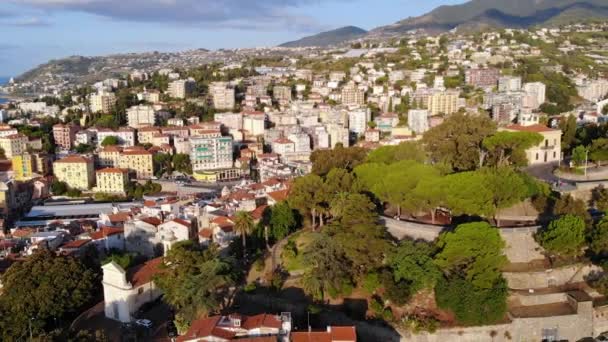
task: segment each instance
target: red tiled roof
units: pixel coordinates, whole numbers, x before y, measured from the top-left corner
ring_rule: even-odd
[[[541,133],[542,132],[550,132],[559,131],[545,126],[546,125],[538,124],[528,126],[524,126],[517,124],[513,124],[515,125],[510,125],[506,127],[506,129],[518,131],[531,132]]]
[[[287,144],[292,143],[294,142],[286,138],[280,138],[275,140],[274,139],[274,143],[283,144]]]
[[[210,229],[203,229],[198,232],[198,234],[199,236],[206,239],[210,239],[212,236],[212,230]]]
[[[353,326],[340,326],[342,327],[335,326],[331,326],[330,329],[330,334],[333,342],[334,341],[356,341],[357,337],[356,332],[356,328]]]
[[[260,314],[258,315],[246,317],[244,321],[241,325],[244,329],[250,330],[263,327],[280,329],[282,324],[280,320],[274,315],[264,314]]]
[[[289,190],[278,190],[280,191],[269,192],[267,195],[277,202],[279,202],[287,199],[289,192]]]
[[[330,334],[326,332],[292,332],[290,337],[292,342],[332,342]]]
[[[177,218],[175,219],[172,220],[172,221],[187,227],[189,227],[191,226],[191,222],[189,222],[185,220]]]
[[[56,161],[56,163],[87,163],[92,161],[90,159],[83,156],[77,155],[71,155]]]
[[[156,226],[160,225],[162,223],[160,219],[155,217],[143,217],[145,218],[140,218],[140,221]],[[153,202],[152,200],[151,202]]]
[[[129,213],[123,212],[118,212],[120,213],[112,214],[108,215],[110,222],[123,222],[128,221],[131,217]]]
[[[150,282],[153,276],[159,273],[162,262],[162,256],[148,261],[142,265],[136,266],[127,270],[127,281],[129,281],[134,288],[145,284]]]
[[[120,228],[108,227],[103,226],[105,227],[101,227],[101,229],[90,234],[90,237],[94,240],[99,240],[104,238],[110,236],[117,234],[122,234],[124,230]]]
[[[79,240],[74,240],[63,244],[60,248],[79,248],[85,245],[91,241],[92,240],[85,239],[81,239]]]
[[[207,318],[199,319],[192,322],[189,330],[183,335],[177,338],[178,342],[194,339],[214,336],[220,338],[228,339],[232,339],[235,335],[235,333],[219,328],[217,326],[222,316],[214,316]]]
[[[107,146],[100,152],[121,152],[122,150],[123,149],[118,146],[113,145],[109,146]]]
[[[128,169],[118,168],[109,168],[111,167],[102,169],[95,171],[98,173],[121,173],[123,174],[128,173]]]
[[[267,205],[263,205],[256,208],[256,209],[251,212],[251,214],[254,220],[258,220],[262,218],[264,211],[268,206]]]

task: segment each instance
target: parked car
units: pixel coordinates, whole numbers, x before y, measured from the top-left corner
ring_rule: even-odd
[[[147,328],[151,328],[152,326],[152,321],[151,321],[147,319],[139,319],[135,321],[135,324],[139,326]]]

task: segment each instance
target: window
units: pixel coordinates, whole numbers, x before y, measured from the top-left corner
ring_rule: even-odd
[[[140,287],[138,290],[138,295],[141,295],[144,291],[143,287]]]
[[[539,154],[537,152],[536,154],[536,160],[540,159],[539,158]]]

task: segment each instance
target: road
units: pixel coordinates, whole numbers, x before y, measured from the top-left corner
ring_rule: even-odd
[[[240,181],[225,182],[217,183],[217,184],[194,181],[189,184],[179,185],[173,180],[151,180],[156,183],[161,184],[163,191],[173,192],[177,192],[183,194],[210,193],[220,193],[224,186],[228,186],[229,188],[235,185],[240,183]],[[148,180],[140,180],[140,183],[144,183]]]

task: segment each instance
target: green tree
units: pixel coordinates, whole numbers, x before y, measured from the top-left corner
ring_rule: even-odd
[[[286,201],[283,201],[278,203],[272,207],[270,220],[269,224],[271,228],[271,234],[275,240],[280,240],[284,238],[296,229],[297,225],[297,221],[293,210]]]
[[[243,253],[246,254],[246,245],[247,235],[253,231],[254,227],[254,221],[251,213],[244,211],[238,211],[235,216],[234,229],[237,234],[241,235],[243,249]]]
[[[487,217],[491,217],[495,213],[495,208],[492,202],[493,194],[491,190],[486,187],[486,176],[481,172],[469,172],[464,172],[448,175],[442,180],[445,205],[450,209],[453,215],[475,215]]]
[[[501,278],[501,273],[500,268],[508,261],[501,250],[506,246],[497,229],[484,222],[476,222],[459,225],[454,232],[448,232],[441,235],[437,242],[437,247],[441,249],[435,259],[436,264],[447,274],[462,274],[464,278],[476,287],[484,289],[491,289],[495,284],[497,279]]]
[[[389,257],[389,264],[393,271],[393,274],[396,281],[406,281],[409,285],[411,292],[416,292],[425,288],[433,288],[437,280],[441,277],[441,273],[433,261],[432,255],[433,253],[433,247],[427,243],[421,242],[415,242],[408,240],[404,240],[399,245],[395,252]]]
[[[173,168],[177,171],[187,174],[192,174],[192,166],[190,160],[190,156],[187,154],[178,153],[173,155],[172,160]]]
[[[108,136],[104,138],[104,139],[101,143],[102,146],[112,146],[119,145],[119,141],[118,137],[114,136]]]
[[[382,146],[370,152],[367,157],[367,162],[372,163],[379,163],[390,164],[405,160],[411,160],[420,162],[424,162],[426,159],[426,154],[420,143],[416,142],[403,142],[396,146]]]
[[[565,215],[551,222],[545,230],[538,234],[538,239],[541,246],[551,254],[567,257],[575,257],[580,255],[583,251],[583,247],[585,243],[585,221],[580,217],[572,215]]]
[[[91,303],[98,288],[99,280],[99,274],[93,270],[88,268],[79,260],[71,257],[57,256],[46,250],[42,249],[29,257],[24,261],[13,264],[2,276],[3,289],[0,298],[0,339],[6,341],[21,340],[25,341],[28,337],[30,327],[33,336],[41,336],[57,327],[56,321],[70,320],[87,305]]]
[[[576,135],[577,127],[576,120],[575,116],[571,115],[565,120],[560,120],[560,128],[562,131],[562,151],[570,151],[574,146]]]
[[[215,249],[203,249],[191,241],[183,241],[175,244],[167,253],[161,271],[155,278],[155,282],[164,294],[164,300],[178,311],[179,315],[189,321],[216,311],[222,304],[223,298],[227,297],[227,290],[236,282],[231,264],[224,260]]]
[[[315,150],[311,155],[310,159],[313,164],[312,173],[323,176],[327,174],[332,168],[342,168],[350,171],[355,167],[363,162],[367,155],[367,150],[359,147],[343,147],[342,144],[337,144],[334,149],[328,150]]]
[[[572,160],[576,166],[584,166],[588,156],[587,155],[588,149],[584,146],[580,145],[575,147],[572,151]]]
[[[314,239],[306,248],[303,253],[303,259],[307,263],[307,268],[301,280],[301,283],[305,291],[317,299],[323,299],[329,292],[340,293],[344,286],[351,283],[351,266],[349,261],[340,247],[338,242],[326,235],[322,234],[316,234]]]
[[[470,281],[457,275],[446,278],[440,278],[435,289],[435,295],[437,303],[440,308],[451,310],[455,315],[459,323],[466,325],[479,325],[496,323],[504,319],[507,309],[507,302],[508,290],[506,281],[501,277],[496,278],[490,288],[480,288],[476,286]]]
[[[599,164],[604,161],[608,160],[608,138],[600,138],[592,141],[591,146],[589,150],[589,158]],[[604,107],[608,109],[608,106]]]
[[[51,184],[50,189],[53,194],[59,196],[64,194],[67,192],[68,188],[67,184],[65,182],[57,181],[59,180],[54,180]]]
[[[488,137],[483,140],[483,146],[488,154],[486,158],[485,164],[499,167],[512,165],[519,166],[527,166],[527,158],[525,153],[526,149],[540,144],[543,140],[543,136],[538,133],[528,132],[514,132],[502,131]]]
[[[603,211],[608,211],[608,189],[604,188],[604,185],[600,185],[598,186],[592,190],[591,197],[591,205],[595,207],[597,209]]]
[[[569,194],[563,195],[554,203],[553,212],[554,216],[569,215],[574,215],[579,217],[583,219],[587,227],[591,227],[593,220],[590,214],[587,209],[586,203],[580,199],[576,199]]]
[[[496,222],[500,226],[499,218],[495,215],[498,210],[508,208],[520,202],[529,195],[529,189],[523,178],[511,168],[501,167],[503,168],[489,169],[482,169],[485,179],[484,184],[491,194],[491,203],[493,207],[492,210],[494,214]]]
[[[590,231],[588,235],[589,246],[592,251],[597,255],[604,257],[608,254],[608,218],[604,217],[601,221],[596,224]]]
[[[95,149],[95,147],[91,145],[87,144],[80,144],[76,147],[75,151],[80,154],[84,154],[93,152]]]
[[[173,171],[171,160],[171,155],[170,155],[166,153],[156,153],[153,157],[153,162],[156,176],[159,177],[166,173],[167,174],[171,174]]]
[[[323,180],[318,176],[314,174],[310,174],[303,177],[296,178],[290,192],[288,201],[290,206],[298,210],[302,216],[310,215],[313,229],[316,227],[316,218],[319,212],[323,210],[327,197],[324,188]]]
[[[423,142],[430,154],[432,161],[448,165],[454,170],[460,171],[475,170],[480,164],[484,139],[495,133],[496,129],[496,125],[488,117],[467,115],[458,113],[448,117],[443,123],[433,128],[426,132],[423,138]]]

